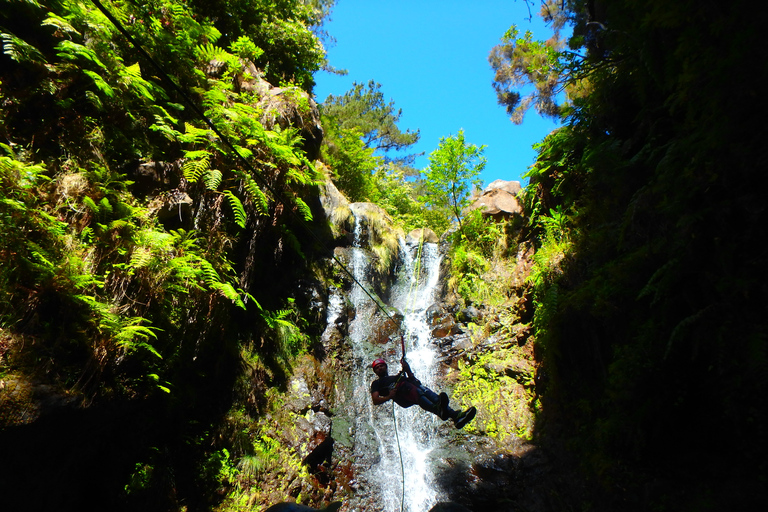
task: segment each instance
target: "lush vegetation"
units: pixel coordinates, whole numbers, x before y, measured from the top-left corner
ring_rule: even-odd
[[[3,401],[2,474],[9,506],[34,509],[56,500],[55,508],[101,502],[99,506],[166,510],[188,505],[200,509],[214,506],[237,480],[236,460],[258,458],[263,449],[258,419],[267,408],[267,395],[252,390],[284,382],[294,359],[313,342],[300,297],[285,292],[311,260],[312,241],[304,227],[323,233],[323,224],[314,225],[311,203],[320,176],[307,155],[318,151],[312,133],[299,131],[313,122],[312,74],[324,64],[324,50],[316,34],[325,5],[297,1],[227,3],[227,8],[243,16],[222,18],[219,3],[166,0],[99,4],[69,0],[40,3],[32,1],[3,2],[0,15],[3,49],[0,59],[0,256],[0,319]],[[77,424],[61,414],[38,436],[20,427],[41,385],[64,405],[89,405]],[[227,425],[238,424],[248,417],[251,441],[235,443]],[[21,458],[42,460],[33,479],[10,462]],[[109,455],[87,447],[122,443],[124,448]],[[79,491],[76,482],[87,476],[96,492]],[[62,459],[72,466],[65,476],[55,469]]]
[[[281,402],[287,380],[313,345],[320,335],[306,284],[326,272],[318,258],[330,227],[318,216],[317,185],[328,177],[352,201],[374,201],[404,228],[429,227],[441,236],[460,224],[452,243],[450,287],[460,307],[483,304],[487,317],[469,327],[476,345],[459,364],[456,397],[481,409],[472,430],[504,442],[514,435],[569,449],[590,482],[589,495],[572,497],[572,509],[696,510],[750,508],[766,482],[766,326],[765,250],[758,240],[766,220],[759,124],[763,114],[758,93],[767,72],[745,49],[760,48],[758,16],[743,17],[754,5],[691,1],[542,1],[541,14],[556,31],[546,42],[512,27],[490,53],[498,99],[516,123],[531,109],[564,122],[543,141],[522,197],[527,218],[489,224],[478,211],[465,214],[468,194],[483,163],[482,149],[459,136],[443,138],[424,172],[412,168],[418,132],[399,128],[400,112],[373,80],[326,99],[317,111],[312,95],[313,72],[326,68],[321,24],[332,2],[321,0],[144,0],[103,4],[72,0],[4,1],[0,10],[0,392],[0,479],[25,508],[90,505],[129,510],[248,510],[256,500],[279,498],[260,486],[267,478],[291,480],[296,498],[321,499],[300,457],[278,439],[293,434],[274,427],[299,422],[299,414]],[[43,392],[63,413],[28,427],[29,410]],[[536,423],[520,405],[527,401],[537,411]],[[536,354],[538,369],[517,363]],[[55,460],[71,463],[65,476]]]
[[[510,30],[491,54],[499,100],[518,119],[531,104],[545,114],[562,115],[566,125],[540,143],[538,162],[529,170],[525,201],[531,219],[530,236],[537,246],[532,282],[535,304],[533,325],[543,364],[541,371],[545,410],[572,434],[565,435],[586,468],[604,487],[603,507],[624,496],[639,509],[694,510],[747,507],[754,503],[765,480],[765,440],[766,410],[760,398],[766,393],[765,254],[758,239],[765,217],[760,138],[758,130],[764,109],[755,102],[757,91],[766,78],[764,67],[756,66],[748,49],[759,45],[760,27],[741,15],[750,7],[742,1],[721,10],[714,2],[573,2],[543,2],[542,14],[559,29],[566,20],[574,29],[566,44],[557,36],[543,43]],[[514,88],[527,81],[536,87],[527,100]],[[713,440],[727,438],[727,451],[711,451]],[[624,486],[626,493],[608,491],[613,486]],[[717,468],[728,467],[726,477]]]

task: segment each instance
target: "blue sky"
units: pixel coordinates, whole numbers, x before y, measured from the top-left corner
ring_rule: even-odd
[[[340,95],[349,90],[355,81],[365,83],[372,79],[380,83],[382,92],[387,100],[392,99],[403,112],[399,125],[401,129],[419,129],[422,137],[413,152],[426,152],[415,164],[421,170],[428,165],[427,155],[438,147],[439,139],[456,133],[463,128],[468,143],[486,146],[487,166],[481,177],[485,185],[496,179],[526,181],[521,177],[533,162],[536,152],[530,147],[557,126],[530,110],[521,126],[512,124],[503,107],[498,106],[492,84],[493,72],[487,60],[488,54],[512,24],[516,24],[521,32],[530,29],[536,39],[546,39],[551,33],[534,13],[533,22],[526,20],[530,15],[523,0],[477,0],[473,2],[450,0],[338,0],[324,28],[337,42],[327,48],[331,66],[350,71],[345,77],[323,72],[317,72],[315,94],[318,102],[324,101],[329,94]]]

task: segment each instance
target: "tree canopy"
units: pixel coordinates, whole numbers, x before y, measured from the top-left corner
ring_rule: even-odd
[[[462,218],[464,209],[469,205],[471,192],[481,184],[479,176],[486,164],[486,159],[483,155],[484,147],[466,143],[463,130],[459,130],[458,135],[441,138],[437,149],[429,155],[429,166],[423,171],[424,179],[424,192],[423,199],[425,203],[434,209],[441,210],[445,209],[455,218],[462,233]]]
[[[367,84],[353,83],[353,87],[341,96],[328,96],[321,106],[322,115],[326,118],[326,124],[334,124],[341,130],[358,129],[361,133],[363,142],[367,148],[371,148],[389,157],[389,152],[407,149],[419,140],[419,131],[412,132],[409,128],[404,133],[397,125],[402,114],[402,109],[395,109],[394,99],[386,102],[379,83],[371,79]],[[397,157],[406,163],[412,163],[414,156]]]

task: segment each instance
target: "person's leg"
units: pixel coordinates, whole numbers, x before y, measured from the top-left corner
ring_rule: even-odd
[[[419,395],[419,399],[418,403],[421,408],[438,416],[443,420],[451,418],[455,419],[459,412],[452,410],[448,404],[448,398],[446,394],[441,392],[440,396],[430,389],[422,385],[418,385]]]

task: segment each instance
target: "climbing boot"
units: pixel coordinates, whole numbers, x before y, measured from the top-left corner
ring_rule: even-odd
[[[461,429],[475,417],[476,413],[476,408],[473,406],[466,410],[462,412],[455,418],[454,422],[457,429]]]
[[[449,398],[445,392],[441,392],[439,395],[439,416],[443,421],[448,420],[450,416],[448,408],[449,402]]]

